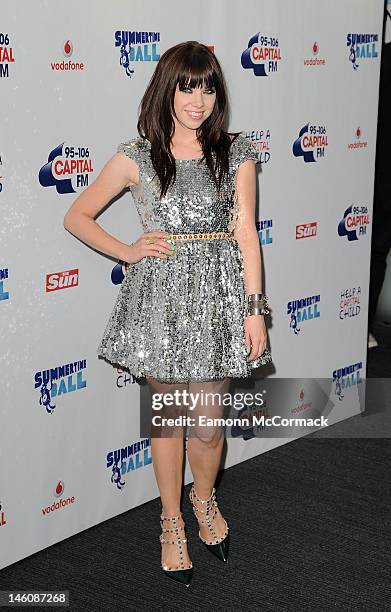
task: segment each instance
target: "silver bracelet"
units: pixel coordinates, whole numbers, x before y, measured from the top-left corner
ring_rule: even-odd
[[[264,315],[270,313],[270,306],[268,303],[268,297],[264,294],[261,293],[257,294],[248,294],[246,297],[246,315]]]

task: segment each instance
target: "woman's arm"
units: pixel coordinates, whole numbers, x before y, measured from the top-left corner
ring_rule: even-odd
[[[238,166],[236,177],[236,215],[234,229],[234,236],[238,243],[243,259],[244,283],[246,294],[262,293],[262,263],[259,239],[255,223],[256,187],[256,172],[254,160],[246,160]],[[244,326],[246,348],[251,349],[248,359],[253,360],[260,356],[265,350],[267,342],[266,329],[263,315],[245,315]]]
[[[237,215],[234,230],[234,235],[239,245],[243,257],[244,271],[244,281],[246,294],[258,293],[262,293],[262,265],[261,254],[258,235],[255,223],[256,189],[256,174],[255,163],[251,160],[247,160],[238,167],[236,179]]]
[[[122,261],[127,261],[129,245],[124,244],[105,231],[94,219],[98,214],[115,196],[129,186],[138,183],[139,177],[138,166],[134,160],[120,153],[116,153],[105,165],[95,180],[79,195],[65,214],[63,222],[65,228],[81,240],[99,251]]]

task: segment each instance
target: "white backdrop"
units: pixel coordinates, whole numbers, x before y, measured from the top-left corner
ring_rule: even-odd
[[[36,0],[28,2],[1,2],[0,69],[2,116],[0,151],[1,250],[0,255],[1,376],[2,380],[0,447],[0,567],[4,567],[50,545],[157,496],[148,439],[139,439],[140,386],[132,377],[96,357],[96,349],[120,288],[110,277],[117,262],[87,247],[63,228],[63,216],[78,194],[92,182],[119,143],[136,136],[137,107],[161,53],[184,40],[198,40],[213,47],[226,75],[231,99],[231,130],[244,132],[260,150],[258,220],[265,272],[265,290],[274,309],[269,334],[274,363],[267,376],[284,384],[284,400],[279,407],[288,416],[314,407],[310,381],[317,377],[333,381],[330,422],[335,422],[359,412],[357,373],[365,380],[371,223],[383,1],[347,0],[340,2],[265,0],[233,2],[199,0],[192,8],[180,1],[143,3],[62,0],[55,3]],[[130,194],[126,192],[97,219],[105,229],[124,242],[132,241],[142,232]],[[285,443],[289,439],[239,435],[228,441],[226,467]],[[316,306],[301,309],[296,325],[289,312],[289,302],[319,295]],[[140,33],[140,42],[123,47],[122,56],[130,60],[127,68],[116,42],[123,33]],[[263,69],[251,62],[266,49],[278,58]],[[347,43],[349,35],[365,35],[353,49]],[[250,44],[248,64],[240,59]],[[343,368],[359,363],[353,374]],[[335,384],[333,373],[338,369],[342,375]],[[318,143],[310,142],[309,135],[318,137]],[[186,482],[192,481],[187,467]]]

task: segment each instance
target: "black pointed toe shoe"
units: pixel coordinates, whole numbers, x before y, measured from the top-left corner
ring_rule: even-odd
[[[178,545],[179,549],[179,567],[170,567],[166,565],[162,565],[161,567],[165,574],[176,581],[181,583],[188,587],[190,585],[193,574],[193,565],[191,561],[189,565],[185,567],[183,559],[183,544],[187,542],[187,537],[180,537],[179,532],[181,530],[185,536],[185,530],[184,525],[178,525],[176,522],[182,518],[182,513],[173,517],[166,517],[162,511],[160,518],[160,522],[162,530],[162,534],[160,536],[160,540],[161,544],[165,543]],[[166,539],[163,534],[167,532],[174,533],[177,537],[173,539]],[[174,527],[164,527],[164,521],[171,521],[173,526]]]
[[[202,523],[206,523],[211,534],[211,540],[205,540],[201,535],[199,530],[199,537],[210,552],[223,562],[228,562],[229,536],[229,527],[226,520],[224,519],[226,527],[224,534],[218,538],[216,534],[215,528],[212,522],[216,514],[216,510],[218,506],[216,499],[216,492],[214,487],[211,494],[207,500],[203,500],[197,495],[193,484],[189,494],[189,498],[192,504],[194,513],[197,519]],[[197,513],[201,513],[204,517],[203,520]]]

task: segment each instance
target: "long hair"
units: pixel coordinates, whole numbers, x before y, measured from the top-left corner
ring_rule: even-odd
[[[215,104],[212,112],[196,131],[197,138],[203,151],[203,157],[211,173],[213,181],[219,192],[222,183],[229,170],[229,149],[232,141],[225,129],[228,119],[228,94],[222,69],[214,53],[206,46],[196,41],[186,41],[170,48],[163,53],[158,63],[141,101],[137,129],[140,136],[147,139],[151,144],[151,160],[161,185],[161,198],[165,195],[171,183],[175,181],[176,175],[175,160],[171,152],[170,145],[175,129],[173,117],[174,111],[174,97],[177,83],[180,89],[187,87],[200,87],[215,88],[216,94]]]

